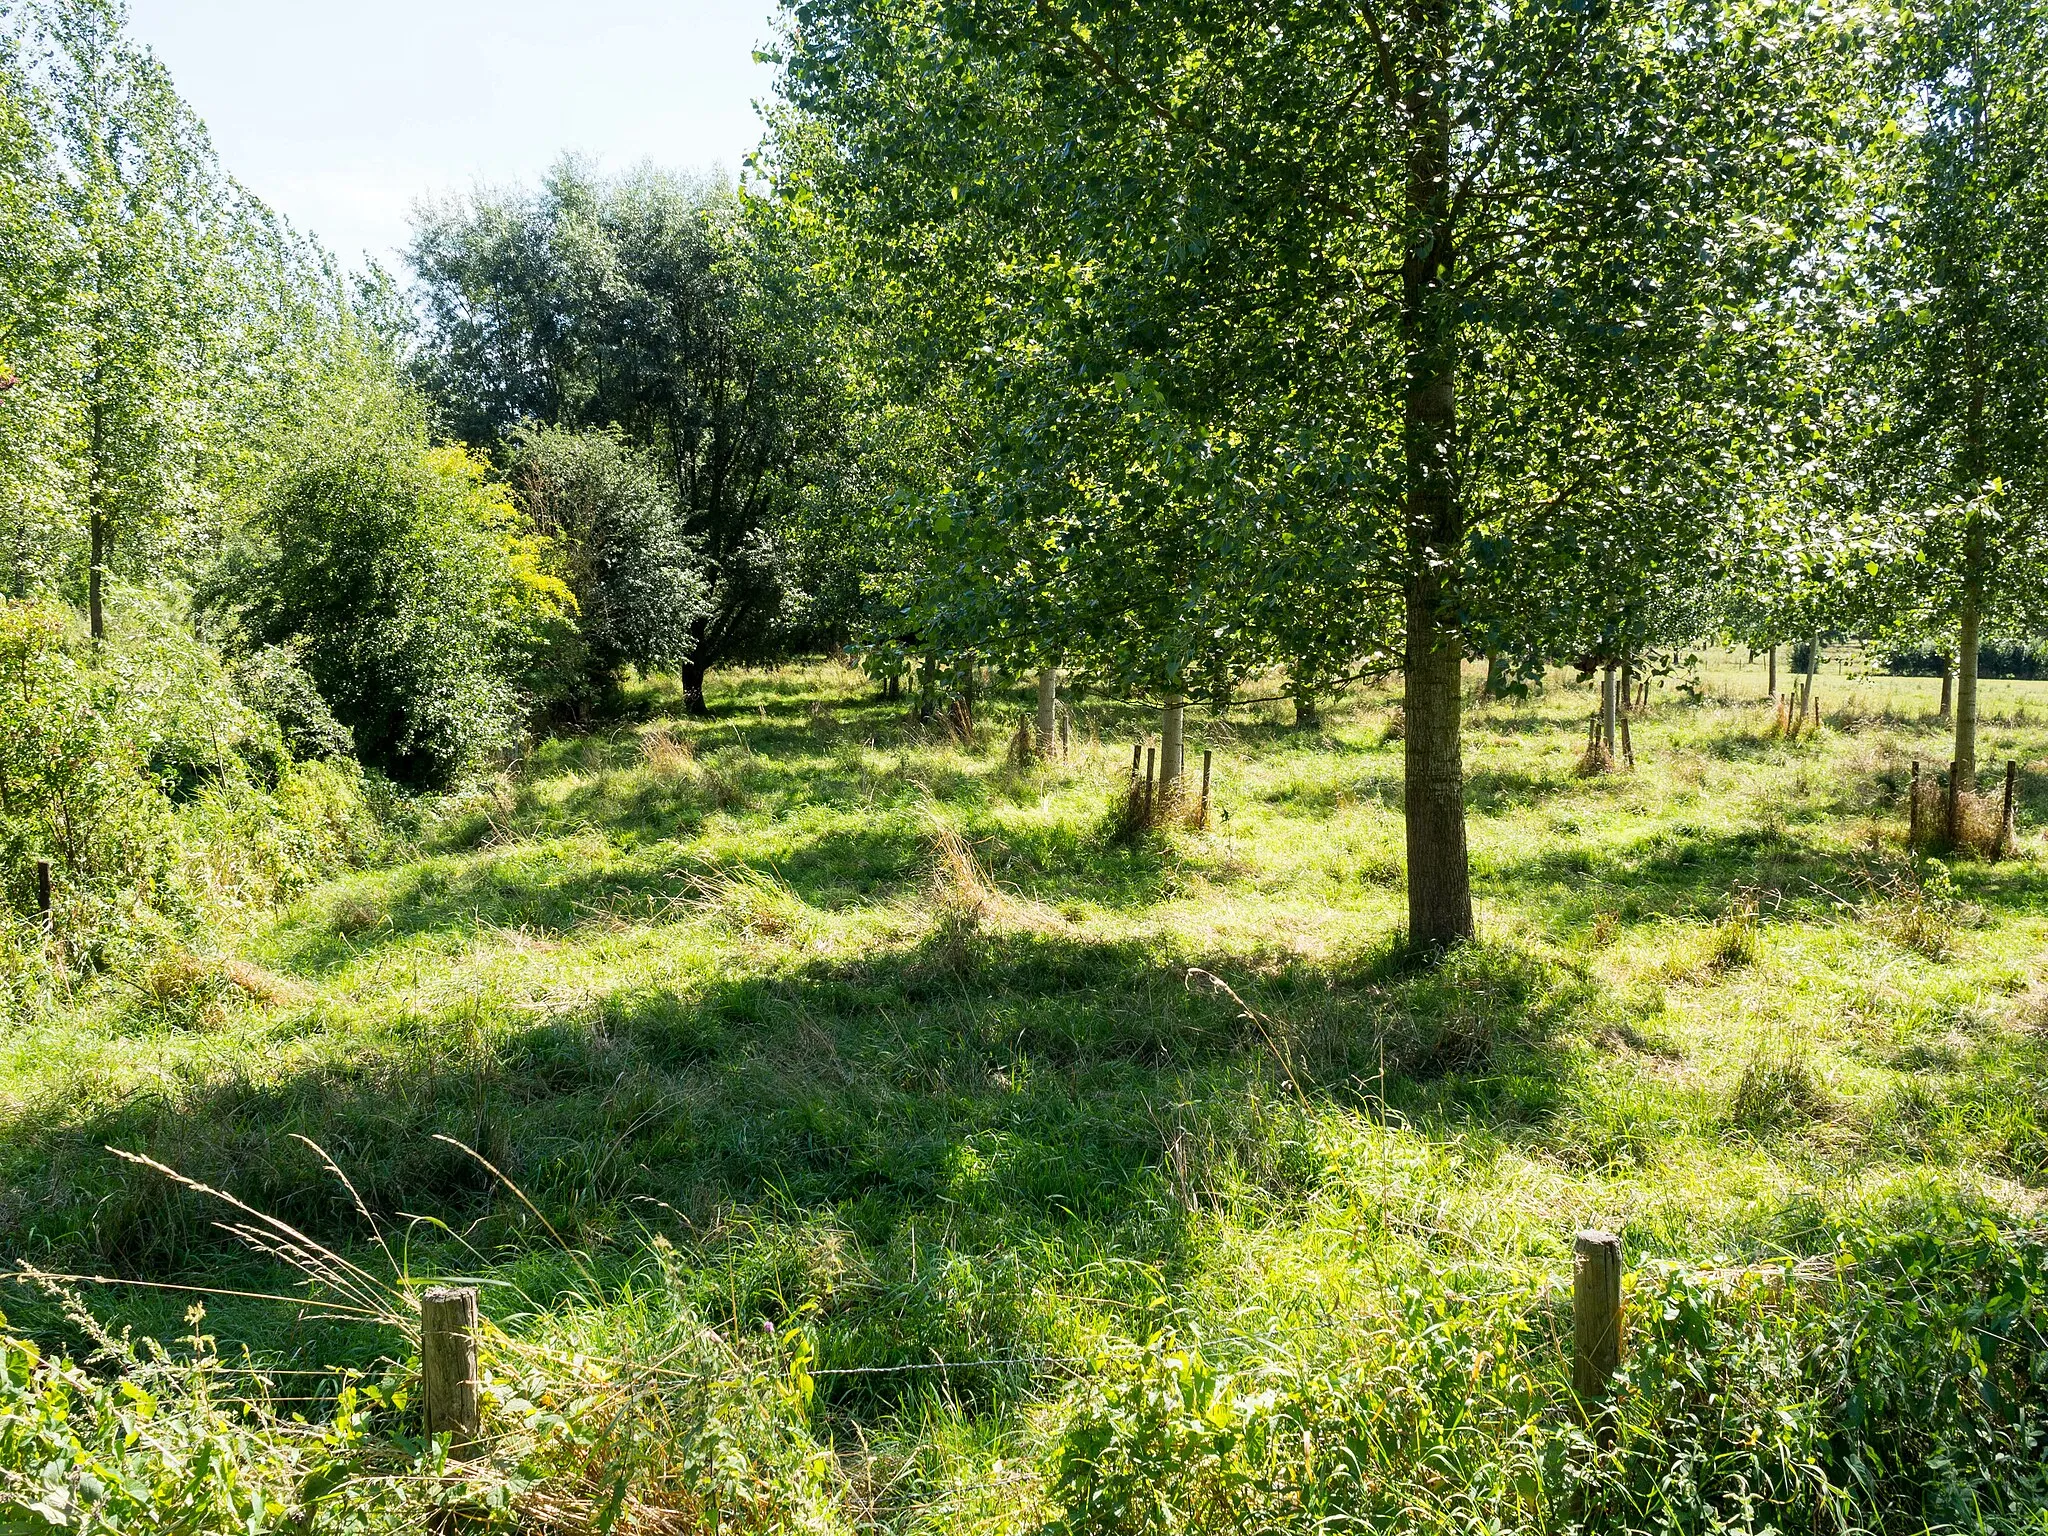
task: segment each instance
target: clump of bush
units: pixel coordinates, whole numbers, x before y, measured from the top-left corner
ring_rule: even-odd
[[[460,447],[430,447],[416,403],[403,399],[366,402],[353,420],[325,422],[265,492],[240,540],[227,552],[202,595],[203,608],[222,623],[232,648],[251,659],[287,650],[341,726],[346,728],[363,763],[412,788],[442,788],[513,743],[529,701],[521,693],[576,637],[574,596],[549,566],[553,553],[482,463]],[[316,711],[294,726],[320,733]]]
[[[164,604],[139,598],[124,605],[124,625],[111,639],[94,645],[64,607],[24,602],[0,604],[0,871],[10,923],[0,941],[0,1001],[27,1008],[50,964],[72,969],[139,963],[183,924],[269,902],[378,847],[382,841],[360,771],[350,759],[300,762],[293,756],[281,720],[242,694],[220,656],[176,620]],[[37,861],[52,864],[53,921],[47,934],[38,921]]]

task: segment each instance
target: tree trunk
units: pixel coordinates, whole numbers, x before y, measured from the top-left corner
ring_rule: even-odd
[[[103,572],[107,549],[107,531],[105,517],[96,504],[91,510],[89,522],[90,545],[88,583],[89,626],[91,638],[97,641],[105,639],[103,595]]]
[[[1984,535],[1980,519],[1973,515],[1966,539],[1966,575],[1960,617],[1954,716],[1954,756],[1962,789],[1974,793],[1977,771],[1978,693],[1982,606],[1982,579]]]
[[[1405,556],[1404,716],[1405,820],[1410,944],[1423,951],[1438,952],[1475,934],[1461,783],[1462,639],[1455,620],[1455,594],[1445,590],[1445,573],[1460,565],[1464,533],[1457,464],[1457,388],[1458,331],[1452,188],[1452,140],[1449,39],[1453,31],[1451,0],[1416,0],[1412,8],[1430,52],[1404,84],[1401,113],[1408,150],[1400,311],[1402,354]]]
[[[1498,650],[1488,652],[1485,691],[1487,697],[1497,699],[1505,697],[1507,692],[1507,676],[1504,658]]]
[[[1768,674],[1768,694],[1774,701],[1778,694],[1778,646],[1774,643],[1769,649]]]
[[[1296,669],[1290,676],[1290,694],[1293,705],[1295,727],[1303,729],[1319,729],[1321,725],[1316,679]]]
[[[1620,667],[1620,688],[1618,703],[1621,713],[1628,714],[1633,710],[1635,690],[1635,670],[1632,657],[1625,657]]]
[[[704,694],[705,664],[694,659],[683,663],[679,671],[684,693],[685,714],[696,717],[704,717],[709,713]]]
[[[1405,770],[1405,815],[1410,943],[1433,952],[1473,936],[1474,928],[1462,790],[1461,717],[1462,699],[1461,646],[1455,630],[1441,623],[1434,579],[1416,579],[1409,592],[1404,662]]]
[[[1939,708],[1939,718],[1942,723],[1949,723],[1953,720],[1954,700],[1953,695],[1955,670],[1953,657],[1945,653],[1942,661],[1941,688]]]
[[[1184,700],[1180,694],[1171,694],[1162,707],[1160,733],[1159,791],[1161,800],[1169,802],[1179,792],[1185,772]]]
[[[1603,671],[1600,699],[1602,740],[1609,757],[1613,758],[1617,750],[1617,696],[1616,669],[1610,662]]]
[[[937,662],[934,656],[928,654],[921,658],[917,718],[920,723],[929,723],[934,716],[937,675]]]
[[[1041,667],[1038,673],[1035,728],[1036,736],[1035,747],[1039,758],[1049,759],[1054,756],[1057,725],[1058,669],[1052,666]]]

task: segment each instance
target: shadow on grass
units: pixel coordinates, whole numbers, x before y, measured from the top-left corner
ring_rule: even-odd
[[[473,1008],[438,1017],[399,1015],[330,1039],[309,1036],[288,1066],[232,1057],[157,1094],[104,1105],[24,1106],[0,1123],[0,1170],[27,1203],[2,1246],[9,1257],[59,1255],[134,1276],[274,1288],[213,1225],[221,1209],[107,1155],[107,1145],[143,1152],[323,1238],[363,1251],[367,1234],[347,1195],[295,1135],[316,1141],[344,1167],[373,1211],[424,1215],[463,1233],[474,1255],[418,1228],[424,1267],[494,1270],[550,1245],[522,1204],[440,1135],[466,1142],[507,1172],[573,1244],[600,1254],[630,1247],[643,1226],[666,1232],[682,1254],[700,1307],[739,1328],[815,1315],[823,1364],[891,1365],[929,1359],[1006,1359],[1048,1353],[1058,1329],[1041,1298],[1085,1268],[1095,1295],[1133,1308],[1184,1271],[1194,1211],[1220,1205],[1277,1210],[1313,1196],[1330,1172],[1299,1102],[1401,1108],[1418,1126],[1484,1124],[1503,1136],[1535,1133],[1573,1070],[1560,1036],[1593,999],[1586,986],[1514,952],[1475,946],[1437,967],[1411,967],[1392,949],[1235,981],[1273,1023],[1257,1027],[1146,945],[940,927],[915,944],[846,961],[817,959],[786,973],[617,991],[558,1017]],[[894,1410],[916,1382],[880,1373],[831,1378],[828,1394],[847,1412]],[[210,1326],[272,1350],[304,1347],[294,1325],[246,1306]],[[993,1368],[948,1385],[986,1403],[1022,1385],[1016,1372]]]

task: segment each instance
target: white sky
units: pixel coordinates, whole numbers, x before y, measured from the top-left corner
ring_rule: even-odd
[[[582,153],[615,170],[647,160],[675,168],[738,171],[762,130],[753,102],[769,98],[774,71],[751,60],[752,49],[771,40],[773,0],[130,0],[132,35],[156,49],[183,96],[207,123],[224,167],[299,227],[317,234],[349,267],[361,266],[365,253],[395,268],[413,203],[488,182],[533,181],[566,150]]]

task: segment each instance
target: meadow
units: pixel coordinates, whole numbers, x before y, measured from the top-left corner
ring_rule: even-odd
[[[909,1530],[1333,1528],[1393,1501],[1419,1526],[1564,1523],[1572,1508],[1555,1483],[1596,1440],[1517,1451],[1559,1372],[1573,1231],[1616,1230],[1643,1305],[1645,1360],[1669,1366],[1688,1297],[1717,1269],[1924,1239],[1997,1245],[2039,1222],[2047,1166],[2048,684],[1986,683],[1983,757],[2020,763],[2019,857],[1936,863],[1903,848],[1910,761],[1945,756],[1933,681],[1821,673],[1824,726],[1793,740],[1777,730],[1759,666],[1722,655],[1687,689],[1661,683],[1632,720],[1633,769],[1580,773],[1592,692],[1561,671],[1529,699],[1488,701],[1468,674],[1467,784],[1480,939],[1432,967],[1405,954],[1397,691],[1353,686],[1302,731],[1283,702],[1249,702],[1190,731],[1217,763],[1208,825],[1119,839],[1111,815],[1147,714],[1083,694],[1062,761],[1021,762],[1005,748],[1030,699],[1000,693],[967,740],[917,723],[834,662],[728,674],[701,721],[652,683],[633,722],[542,743],[490,782],[417,811],[408,851],[76,996],[0,1041],[0,1250],[43,1274],[200,1287],[202,1295],[90,1281],[18,1283],[1,1300],[15,1334],[85,1357],[98,1322],[160,1338],[179,1371],[207,1370],[221,1423],[329,1423],[338,1410],[390,1428],[405,1475],[448,1482],[445,1463],[404,1436],[409,1339],[346,1306],[345,1258],[395,1288],[456,1275],[482,1284],[507,1513],[530,1529],[739,1526]],[[1778,1434],[1840,1435],[1844,1398],[1800,1364],[1797,1311],[1758,1302],[1709,1349],[1729,1402],[1752,1380]],[[231,1193],[332,1251],[260,1252],[219,1223],[266,1229],[110,1147]],[[1883,1502],[1888,1468],[1856,1499],[1779,1489],[1818,1526]],[[2013,1472],[1993,1521],[2039,1508],[2038,1474]],[[294,1257],[327,1278],[294,1292]]]

